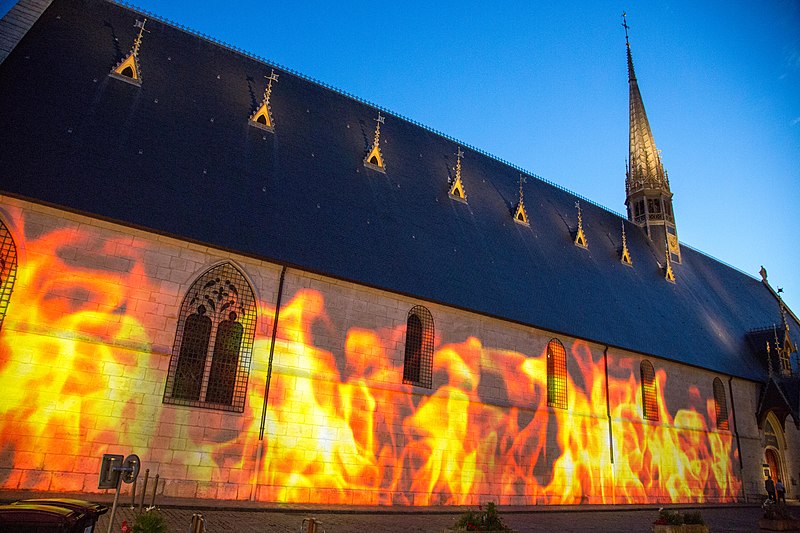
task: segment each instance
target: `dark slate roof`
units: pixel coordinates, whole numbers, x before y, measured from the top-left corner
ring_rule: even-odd
[[[141,49],[142,87],[109,78],[109,70],[131,49],[136,12],[99,0],[56,0],[0,67],[0,189],[8,193],[352,281],[509,320],[751,379],[765,380],[765,370],[748,347],[745,332],[780,321],[778,302],[762,283],[694,250],[683,247],[683,264],[674,266],[677,283],[665,282],[658,258],[643,231],[625,222],[634,268],[619,263],[621,217],[585,201],[582,206],[588,251],[571,243],[577,223],[575,196],[538,179],[529,179],[524,192],[531,228],[514,223],[510,215],[517,201],[518,170],[491,157],[467,149],[462,171],[469,204],[449,199],[446,182],[454,164],[455,142],[390,114],[381,130],[386,174],[364,168],[362,161],[373,139],[375,108],[283,70],[271,96],[276,132],[271,134],[248,125],[247,119],[260,102],[269,65],[177,28],[151,19]],[[618,183],[623,195],[624,175]]]

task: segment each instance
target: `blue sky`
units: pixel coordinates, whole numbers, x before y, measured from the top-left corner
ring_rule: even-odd
[[[624,212],[624,167],[628,152],[628,88],[621,12],[627,11],[635,67],[647,114],[671,182],[680,241],[756,276],[762,263],[767,269],[772,286],[784,288],[786,301],[800,314],[800,38],[800,2],[793,0],[746,1],[576,2],[383,2],[235,2],[138,0],[135,5],[264,57],[422,123],[537,174],[617,212]],[[1,12],[13,3],[0,0]]]

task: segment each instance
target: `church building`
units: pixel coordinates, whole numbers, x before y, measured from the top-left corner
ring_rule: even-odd
[[[784,481],[789,499],[800,496],[800,382],[796,348],[800,323],[766,277],[754,278],[680,242],[680,197],[674,197],[646,115],[625,30],[630,97],[630,147],[627,175],[618,177],[628,214],[625,218],[504,161],[338,90],[158,17],[110,0],[19,0],[0,22],[0,396],[0,490],[96,493],[102,455],[137,453],[165,496],[289,503],[375,505],[471,505],[492,500],[502,505],[744,502],[761,496],[767,474]]]

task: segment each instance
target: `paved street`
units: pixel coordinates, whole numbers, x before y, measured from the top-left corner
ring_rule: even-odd
[[[166,508],[162,510],[173,532],[187,532],[193,512],[203,513],[208,533],[224,531],[241,532],[299,532],[303,518],[314,517],[321,520],[326,533],[363,533],[376,531],[389,532],[441,532],[443,528],[453,525],[458,515],[451,513],[430,513],[416,509],[405,512],[339,512],[228,510],[196,510]],[[557,531],[618,532],[641,532],[650,531],[652,522],[657,516],[657,509],[639,510],[615,510],[571,511],[519,511],[502,513],[506,524],[521,532]],[[744,506],[702,509],[702,514],[712,532],[747,532],[758,531],[757,522],[761,514],[759,507]],[[128,506],[119,511],[116,521],[119,525],[123,519],[133,522],[134,512]],[[105,533],[108,527],[107,514],[99,523],[98,533]],[[111,531],[121,531],[118,526]]]
[[[193,513],[203,514],[207,533],[227,532],[298,533],[303,519],[312,517],[320,520],[326,533],[358,533],[385,532],[440,533],[444,528],[452,526],[464,508],[442,507],[429,508],[289,505],[239,501],[203,500],[161,497],[156,503],[167,520],[170,533],[187,533]],[[619,506],[579,505],[570,506],[500,507],[501,515],[508,526],[523,533],[547,531],[554,532],[649,532],[658,514],[658,506]],[[758,520],[761,516],[761,508],[755,505],[713,506],[698,508],[711,532],[758,532]],[[40,497],[78,498],[104,504],[111,508],[114,493],[98,494],[59,494],[16,491],[0,491],[0,503]],[[112,531],[119,533],[124,519],[132,526],[137,511],[131,508],[130,496],[122,495]],[[99,519],[96,533],[106,533],[111,509]],[[800,517],[800,504],[796,501],[789,501],[794,515]]]

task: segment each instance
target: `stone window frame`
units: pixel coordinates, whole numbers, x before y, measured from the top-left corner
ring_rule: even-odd
[[[729,431],[728,409],[727,408],[726,393],[724,385],[720,378],[716,377],[713,381],[713,392],[715,405],[716,423],[716,428],[719,430]]]
[[[567,370],[566,351],[562,343],[558,339],[554,338],[548,341],[546,359],[547,357],[547,406],[562,409],[567,409],[568,403]]]
[[[17,274],[18,259],[17,248],[11,232],[7,225],[0,219],[0,330],[3,324],[16,280]]]
[[[641,386],[642,398],[642,409],[644,420],[659,421],[658,402],[657,387],[654,368],[652,364],[649,360],[643,360],[640,365]]]
[[[252,286],[240,269],[228,261],[212,266],[196,277],[188,289],[181,305],[171,359],[162,403],[243,413],[244,409],[258,315],[257,301]]]
[[[403,383],[430,389],[432,388],[432,375],[435,329],[433,318],[429,310],[421,305],[416,305],[410,309],[407,317],[406,328],[404,362],[403,373]]]

